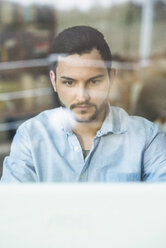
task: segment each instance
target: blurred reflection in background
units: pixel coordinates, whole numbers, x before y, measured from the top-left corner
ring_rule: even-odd
[[[123,108],[130,114],[135,114],[143,116],[152,121],[159,123],[163,129],[166,118],[165,110],[166,82],[166,34],[165,30],[166,22],[166,0],[135,0],[131,1],[123,0],[102,0],[95,1],[91,0],[77,1],[72,0],[68,1],[63,0],[49,1],[32,1],[28,0],[24,1],[16,1],[0,0],[0,114],[0,168],[2,168],[2,162],[5,156],[9,153],[11,141],[18,125],[25,120],[35,115],[44,110],[58,106],[58,102],[55,94],[52,90],[48,75],[49,61],[49,56],[53,39],[59,31],[70,26],[79,25],[89,25],[98,29],[104,34],[113,54],[113,66],[118,69],[117,77],[112,87],[110,98],[110,103]]]
[[[166,80],[162,78],[158,77],[156,79],[152,78],[145,82],[142,86],[138,99],[134,114],[137,115],[142,116],[152,121],[152,122],[156,122],[160,127],[162,131],[166,132]]]

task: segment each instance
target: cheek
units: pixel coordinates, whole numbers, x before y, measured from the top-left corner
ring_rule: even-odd
[[[74,96],[74,92],[71,90],[64,87],[65,88],[60,88],[57,92],[59,96],[60,99],[65,103],[69,103],[73,100]]]
[[[66,91],[62,88],[59,88],[57,91],[59,95],[63,96],[66,95]]]
[[[92,90],[90,94],[92,99],[98,99],[100,101],[101,99],[101,101],[106,98],[108,97],[109,93],[109,88],[104,88],[100,87],[102,88]]]
[[[57,84],[57,91],[58,95],[64,97],[62,96],[66,96],[67,92],[66,86],[65,88],[62,84]]]

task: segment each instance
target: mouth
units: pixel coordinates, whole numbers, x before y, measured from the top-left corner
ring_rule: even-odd
[[[85,111],[90,110],[88,109],[93,106],[88,105],[78,105],[74,107],[76,108],[74,109],[82,110],[80,111]]]

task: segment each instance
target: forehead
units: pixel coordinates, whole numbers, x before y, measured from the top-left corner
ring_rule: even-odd
[[[57,69],[58,71],[75,70],[89,69],[93,70],[106,69],[106,65],[97,49],[93,49],[91,52],[82,54],[81,55],[77,54],[70,55],[65,57],[61,56],[58,56],[58,60]]]

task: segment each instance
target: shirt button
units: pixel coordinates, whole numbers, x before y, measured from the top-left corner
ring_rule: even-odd
[[[74,146],[74,150],[77,151],[79,150],[79,147],[78,146]]]

